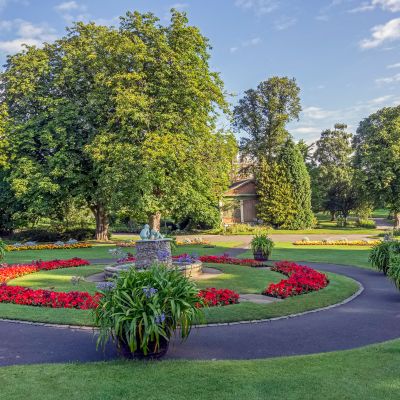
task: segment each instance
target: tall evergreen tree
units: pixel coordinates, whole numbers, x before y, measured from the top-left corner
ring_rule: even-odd
[[[313,223],[313,214],[311,208],[311,195],[310,178],[301,152],[298,146],[294,143],[292,139],[288,139],[282,148],[280,153],[276,159],[270,163],[263,161],[260,167],[257,181],[258,185],[258,192],[260,199],[258,210],[261,219],[277,227],[285,229],[301,229],[310,228]]]

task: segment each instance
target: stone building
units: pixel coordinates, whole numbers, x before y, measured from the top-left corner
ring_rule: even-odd
[[[258,196],[256,192],[256,186],[254,178],[248,178],[246,179],[239,180],[231,184],[231,185],[224,195],[224,199],[221,208],[222,221],[224,224],[245,223],[257,223],[257,216],[256,209],[258,201]]]

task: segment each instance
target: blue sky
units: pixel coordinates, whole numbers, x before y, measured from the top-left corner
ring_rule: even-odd
[[[65,26],[76,20],[93,21],[103,24],[118,25],[118,17],[128,10],[151,11],[160,17],[162,23],[168,23],[168,10],[173,7],[187,12],[191,24],[198,26],[213,46],[211,62],[213,69],[220,72],[228,91],[235,95],[229,99],[234,104],[246,89],[255,87],[260,81],[275,75],[295,77],[300,87],[303,111],[299,122],[290,124],[290,131],[297,139],[304,138],[309,142],[315,140],[323,129],[332,127],[335,122],[347,123],[353,133],[359,121],[381,107],[400,104],[400,0],[182,0],[176,3],[166,0],[142,1],[128,0],[0,0],[0,57],[3,64],[7,54],[18,51],[21,43],[38,44],[44,41],[51,41],[64,33]]]

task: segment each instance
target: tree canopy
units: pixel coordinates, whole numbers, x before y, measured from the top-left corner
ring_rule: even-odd
[[[240,147],[243,154],[259,160],[266,157],[270,162],[278,153],[280,148],[288,138],[289,134],[286,129],[286,124],[292,120],[297,119],[301,110],[299,94],[300,90],[296,83],[295,79],[290,79],[286,77],[273,77],[260,83],[256,89],[251,89],[247,90],[234,109],[234,126],[239,132],[244,132],[247,136],[242,138]]]
[[[176,214],[192,213],[200,220],[218,215],[218,200],[228,183],[230,162],[236,150],[234,138],[231,134],[215,133],[215,123],[219,110],[226,111],[227,107],[224,97],[223,84],[217,73],[209,69],[209,43],[197,28],[189,25],[185,14],[173,10],[170,25],[162,26],[153,14],[128,13],[121,20],[119,29],[80,23],[69,28],[66,36],[42,48],[30,47],[8,59],[1,81],[1,100],[9,121],[6,138],[11,144],[7,150],[8,158],[13,164],[9,181],[18,198],[34,202],[38,211],[44,214],[57,207],[68,198],[85,201],[96,217],[97,239],[107,239],[109,211],[121,207],[129,207],[137,214],[150,219],[157,228],[161,213]]]
[[[355,166],[359,172],[358,177],[361,184],[361,191],[365,193],[369,198],[374,200],[376,204],[384,204],[388,206],[395,216],[395,227],[400,229],[400,106],[395,107],[386,107],[372,114],[367,118],[361,121],[353,141],[355,153]]]

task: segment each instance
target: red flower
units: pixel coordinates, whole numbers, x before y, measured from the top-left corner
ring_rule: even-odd
[[[41,261],[35,261],[30,264],[16,264],[6,265],[0,268],[0,283],[4,283],[12,279],[42,270],[52,270],[56,269],[65,268],[76,267],[90,264],[89,261],[83,259],[77,258],[71,258],[73,259],[63,260]]]
[[[300,265],[287,261],[280,262],[277,262],[271,270],[276,271],[288,276],[288,279],[284,279],[276,284],[272,283],[264,290],[263,294],[274,297],[285,298],[306,293],[313,291],[317,291],[327,286],[329,282],[327,276],[309,267]]]
[[[202,299],[204,304],[209,307],[216,306],[222,306],[232,304],[237,304],[239,301],[239,294],[231,290],[227,289],[208,288],[200,291],[199,290],[198,297]]]

